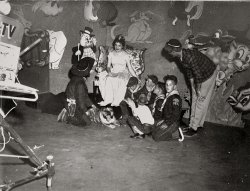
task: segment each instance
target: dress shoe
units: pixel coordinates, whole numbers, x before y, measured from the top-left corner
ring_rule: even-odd
[[[201,126],[196,129],[199,130],[199,131],[205,129]]]
[[[191,128],[186,132],[183,132],[185,138],[186,137],[192,137],[196,135],[197,135],[197,131]]]
[[[109,104],[110,103],[104,102],[106,101],[102,101],[98,103],[98,105],[103,106],[105,106]]]
[[[183,127],[181,128],[183,133],[184,133],[193,129],[190,127]],[[198,127],[196,131],[204,130],[203,129],[203,127]]]

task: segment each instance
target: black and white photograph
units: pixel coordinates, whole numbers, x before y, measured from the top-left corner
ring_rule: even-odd
[[[250,185],[250,0],[197,0],[193,1],[183,0],[0,0],[0,191],[189,191],[250,191]]]

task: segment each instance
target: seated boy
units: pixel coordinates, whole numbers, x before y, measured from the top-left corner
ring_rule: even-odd
[[[158,82],[153,92],[156,96],[152,105],[150,108],[156,124],[158,122],[161,120],[162,120],[163,112],[162,113],[163,108],[163,104],[165,97],[165,84],[161,82]]]
[[[148,75],[147,77],[144,85],[141,89],[136,92],[134,96],[136,100],[138,99],[139,95],[144,94],[146,95],[147,99],[147,105],[151,105],[152,104],[155,97],[155,93],[154,95],[153,90],[155,89],[156,85],[158,82],[158,77],[154,75]]]
[[[128,117],[129,116],[131,115],[131,111],[129,110],[127,102],[125,100],[129,98],[130,99],[134,101],[135,97],[134,99],[134,93],[136,93],[140,87],[138,79],[135,77],[131,77],[128,82],[127,87],[127,88],[124,100],[120,103],[120,105],[122,117],[121,123],[124,124],[126,124]]]
[[[165,141],[177,138],[179,138],[179,133],[178,131],[180,123],[181,117],[182,105],[182,101],[180,96],[177,90],[177,80],[176,76],[172,75],[168,75],[164,77],[166,90],[166,96],[163,103],[163,116],[162,120],[157,123],[155,128],[152,131],[152,138],[156,141]]]
[[[134,116],[129,116],[128,119],[128,123],[130,126],[134,134],[135,135],[129,136],[132,138],[145,138],[145,134],[149,134],[151,131],[152,127],[154,124],[154,119],[148,106],[144,104],[148,103],[147,102],[147,97],[145,94],[141,94],[137,102],[138,106],[136,107],[135,103],[130,99],[128,97],[127,102],[128,104],[132,110]]]

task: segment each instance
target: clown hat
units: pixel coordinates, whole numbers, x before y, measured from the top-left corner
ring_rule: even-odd
[[[90,35],[91,36],[95,36],[93,33],[93,29],[89,27],[85,27],[84,30],[80,30],[80,33],[84,33]]]

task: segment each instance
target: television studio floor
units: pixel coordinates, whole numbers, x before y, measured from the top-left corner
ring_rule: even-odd
[[[197,136],[190,138],[185,138],[184,142],[173,141],[167,142],[154,142],[149,136],[144,139],[135,140],[130,138],[131,132],[128,126],[124,126],[114,129],[108,129],[103,126],[95,124],[84,128],[75,127],[71,125],[57,122],[57,116],[44,113],[37,109],[29,107],[22,103],[17,105],[18,120],[11,118],[5,120],[13,124],[13,127],[27,144],[32,148],[40,159],[45,160],[46,156],[52,154],[54,159],[56,173],[53,179],[52,184],[53,191],[202,191],[228,190],[242,191],[250,189],[250,128],[238,128],[228,127],[207,123]],[[17,158],[12,158],[0,157],[0,185],[5,181],[14,181],[26,177],[32,169],[31,164],[26,160],[21,160]],[[18,191],[42,191],[46,190],[46,179],[43,178],[12,189]],[[15,154],[22,155],[24,151],[12,140],[0,154]]]

